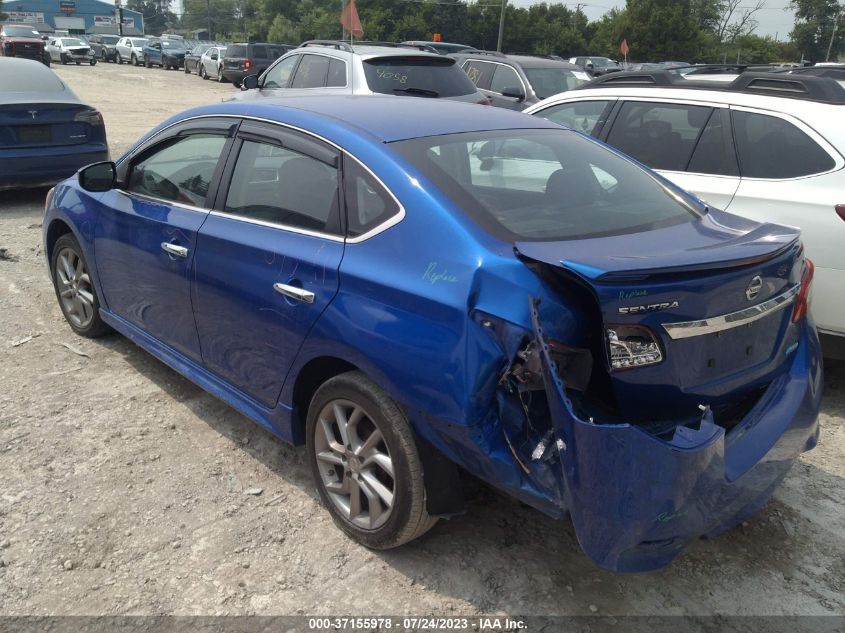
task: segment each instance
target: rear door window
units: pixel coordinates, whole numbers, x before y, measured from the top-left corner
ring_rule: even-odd
[[[224,207],[225,212],[255,220],[313,231],[328,233],[340,233],[339,217],[338,169],[307,155],[274,144],[244,139],[238,155]]]
[[[423,57],[399,56],[376,58],[365,60],[363,66],[369,89],[376,93],[430,97],[451,97],[476,93],[476,88],[466,75],[455,63],[454,59],[431,55]]]
[[[497,64],[490,85],[490,91],[502,94],[505,90],[515,88],[522,89],[522,84],[516,71],[509,66]]]
[[[480,89],[489,89],[495,66],[494,64],[476,61],[469,61],[464,66],[464,71],[472,82]]]
[[[734,135],[741,173],[742,177],[777,179],[794,178],[831,171],[837,163],[816,141],[792,123],[778,117],[743,111],[732,111]]]
[[[316,88],[325,86],[329,67],[330,58],[320,55],[306,54],[301,56],[301,60],[291,83],[291,88]]]
[[[586,101],[572,102],[555,105],[535,113],[535,115],[552,121],[560,125],[591,135],[595,135],[599,122],[605,120],[613,101],[605,100],[590,100]]]
[[[722,109],[715,109],[712,114],[699,139],[688,166],[687,171],[692,173],[734,176],[739,176],[734,150],[729,142],[729,132],[725,123],[727,114]]]
[[[331,59],[329,65],[326,87],[343,87],[347,85],[346,70],[346,64],[343,60]]]
[[[697,141],[714,108],[703,106],[632,101],[622,105],[606,141],[611,145],[630,155],[651,168],[674,171],[685,171]]]

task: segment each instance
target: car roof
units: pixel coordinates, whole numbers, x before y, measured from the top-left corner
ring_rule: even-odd
[[[488,130],[515,129],[562,129],[557,125],[539,117],[528,117],[516,111],[445,99],[434,99],[387,96],[324,96],[292,96],[251,101],[229,101],[192,110],[177,116],[176,120],[202,115],[223,114],[241,116],[251,116],[299,126],[328,139],[338,138],[340,132],[362,132],[383,143],[422,137]]]
[[[512,55],[510,54],[505,57],[511,61],[518,62],[523,68],[540,68],[544,67],[576,69],[580,71],[580,67],[569,62],[526,55]]]

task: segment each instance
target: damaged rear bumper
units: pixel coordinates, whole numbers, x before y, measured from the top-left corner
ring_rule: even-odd
[[[537,313],[532,311],[534,334],[540,349],[546,390],[553,429],[558,441],[563,490],[551,490],[535,478],[535,483],[569,510],[578,539],[585,553],[600,566],[616,571],[648,571],[668,565],[692,538],[712,536],[730,528],[761,508],[782,480],[798,455],[814,447],[819,434],[817,418],[822,388],[821,352],[815,329],[808,322],[786,373],[774,380],[752,410],[728,433],[714,422],[708,408],[698,429],[679,427],[670,441],[664,441],[630,424],[597,424],[577,418],[544,340]]]

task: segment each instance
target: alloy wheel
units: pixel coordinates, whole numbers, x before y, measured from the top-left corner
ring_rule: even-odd
[[[85,328],[91,323],[95,315],[94,306],[94,292],[90,276],[82,259],[77,252],[70,248],[63,248],[58,255],[55,274],[60,298],[67,318],[76,326],[80,328]]]
[[[323,485],[332,503],[346,521],[361,529],[376,530],[387,522],[393,508],[396,489],[394,465],[382,433],[370,415],[359,405],[348,400],[336,399],[326,404],[319,415],[315,429],[314,448],[317,465]]]

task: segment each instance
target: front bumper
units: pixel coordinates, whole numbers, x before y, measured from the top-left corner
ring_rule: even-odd
[[[813,324],[808,320],[787,372],[775,380],[747,416],[727,434],[715,422],[707,409],[697,430],[680,426],[671,441],[663,441],[631,425],[597,425],[577,418],[543,341],[536,310],[532,311],[535,335],[542,351],[543,371],[553,428],[559,441],[562,490],[555,492],[570,514],[583,551],[600,566],[617,571],[646,571],[663,567],[672,561],[690,540],[704,536],[713,536],[737,524],[761,508],[784,477],[799,454],[816,446],[819,431],[817,419],[823,382],[820,344]]]
[[[47,147],[10,150],[0,150],[0,189],[28,188],[52,185],[74,174],[81,168],[92,163],[109,160],[109,153],[105,144],[89,144],[82,146]]]

